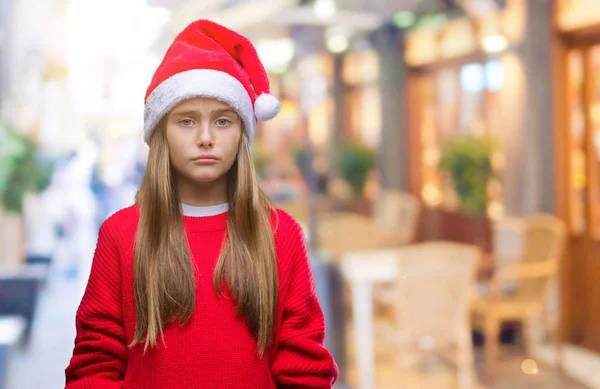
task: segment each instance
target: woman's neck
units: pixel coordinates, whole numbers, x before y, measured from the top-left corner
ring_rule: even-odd
[[[178,192],[181,203],[191,206],[212,206],[227,203],[227,182],[225,178],[211,182],[192,182],[185,180],[178,180]]]

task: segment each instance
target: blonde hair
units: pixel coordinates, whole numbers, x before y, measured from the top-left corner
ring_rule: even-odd
[[[136,202],[140,211],[139,224],[135,244],[134,285],[135,289],[136,321],[134,337],[131,346],[144,343],[145,349],[156,346],[157,340],[168,322],[178,320],[185,324],[190,320],[195,306],[195,275],[184,227],[175,177],[170,161],[165,127],[162,122],[151,137],[148,161],[145,175],[136,197]],[[222,296],[223,280],[237,304],[237,313],[245,315],[250,329],[257,339],[258,354],[262,356],[271,343],[277,304],[278,280],[273,232],[270,219],[271,206],[267,197],[259,187],[251,155],[248,137],[244,131],[238,146],[237,159],[228,173],[228,195],[229,208],[226,238],[214,274],[214,287],[217,294]]]

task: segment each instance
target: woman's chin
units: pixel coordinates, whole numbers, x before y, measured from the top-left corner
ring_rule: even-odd
[[[194,182],[201,184],[206,184],[214,182],[219,180],[223,176],[215,172],[204,172],[200,174],[198,173],[195,174],[191,177]]]
[[[200,184],[207,184],[221,180],[227,174],[223,170],[214,166],[198,166],[193,169],[188,169],[183,175],[186,181],[195,183]]]
[[[204,177],[196,177],[192,180],[196,183],[201,184],[209,184],[214,182],[218,180],[218,177],[206,176],[207,177],[202,176]]]

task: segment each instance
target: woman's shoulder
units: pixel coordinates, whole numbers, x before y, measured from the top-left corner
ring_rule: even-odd
[[[275,242],[280,244],[284,242],[288,242],[288,244],[299,245],[304,246],[305,244],[307,231],[306,231],[305,227],[284,210],[274,207],[271,211],[271,221],[273,228]]]
[[[275,234],[285,234],[285,235],[302,233],[302,228],[299,222],[293,218],[290,214],[283,210],[279,208],[273,207],[271,210],[271,222],[273,226]]]
[[[105,220],[100,228],[103,230],[114,236],[122,236],[131,233],[135,234],[139,219],[139,214],[137,205],[134,205],[124,208],[114,213]]]

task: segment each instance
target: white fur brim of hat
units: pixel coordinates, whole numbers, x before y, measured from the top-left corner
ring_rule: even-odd
[[[154,89],[148,97],[144,109],[144,141],[148,143],[153,132],[163,117],[169,113],[181,101],[197,97],[213,98],[228,104],[236,111],[242,120],[251,145],[252,144],[256,127],[256,119],[263,121],[269,120],[277,116],[281,108],[281,104],[278,99],[269,94],[263,94],[257,97],[254,107],[248,93],[241,83],[234,77],[225,72],[209,69],[195,69],[176,74],[165,80]]]

